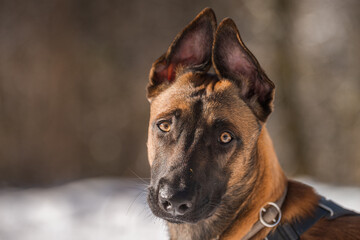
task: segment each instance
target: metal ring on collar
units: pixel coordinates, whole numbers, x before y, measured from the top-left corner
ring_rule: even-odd
[[[281,211],[279,207],[276,203],[272,202],[268,202],[265,206],[260,209],[259,215],[260,221],[263,225],[270,228],[275,226],[278,225],[281,219],[282,213],[281,215]],[[273,221],[275,221],[274,223],[267,223],[263,218],[263,213],[266,213],[267,211],[265,207],[266,206],[269,205],[273,207],[277,210],[278,214],[277,220],[276,218],[275,217]],[[276,221],[274,220],[276,219]]]

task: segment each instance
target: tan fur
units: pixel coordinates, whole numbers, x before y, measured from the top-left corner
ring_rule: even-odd
[[[339,240],[347,239],[345,240],[353,240],[360,239],[359,233],[360,223],[360,218],[356,216],[349,216],[347,217],[341,217],[335,220],[330,220],[322,219],[303,235],[301,239],[306,240],[322,240],[326,239]]]
[[[259,171],[264,173],[258,181],[256,188],[251,199],[252,203],[250,207],[250,211],[244,216],[239,217],[229,229],[223,234],[223,239],[230,240],[240,239],[247,234],[247,233],[258,219],[259,210],[268,202],[274,202],[281,197],[286,185],[286,178],[281,169],[278,163],[276,155],[274,151],[272,143],[265,126],[264,125],[257,144],[259,161],[261,164]]]
[[[311,187],[295,181],[287,180],[279,164],[273,147],[272,142],[265,125],[263,125],[257,144],[257,154],[260,165],[257,171],[261,173],[262,177],[257,180],[256,188],[251,197],[251,203],[250,210],[236,219],[221,236],[221,239],[232,240],[242,239],[258,219],[258,214],[261,207],[267,202],[274,202],[281,197],[286,185],[288,188],[288,192],[282,208],[283,215],[281,223],[289,222],[306,217],[311,215],[317,204],[319,197]],[[180,78],[178,82],[164,92],[152,103],[150,120],[156,119],[158,115],[176,107],[185,110],[192,104],[183,99],[193,89],[179,89],[179,85],[189,85],[188,80],[194,78],[193,73],[187,73]],[[249,120],[253,117],[247,107],[242,103],[234,98],[234,101],[228,104],[235,106],[230,106],[231,112],[224,109],[217,109],[218,114],[239,114],[244,115],[244,112],[249,111],[248,115],[245,114],[244,119],[239,118],[237,124],[248,127],[242,129],[242,135],[252,139],[252,129],[255,129],[255,117],[252,127]],[[228,95],[234,91],[234,87],[232,83],[227,81],[220,81],[213,85],[209,84],[203,84],[196,86],[197,90],[205,88],[209,96],[222,93]],[[320,221],[313,229],[304,235],[304,239],[327,239],[319,237],[318,232],[325,233],[330,221]],[[229,189],[236,182],[238,177],[244,174],[245,170],[240,161],[236,161],[233,166],[236,170],[237,175],[232,176],[228,184]],[[343,218],[330,222],[332,224],[338,221],[340,222],[335,224],[341,224],[349,226],[349,221],[354,222],[351,218]],[[263,239],[272,229],[264,228],[254,239]],[[217,108],[216,103],[209,103],[207,109],[210,114]],[[149,139],[148,146],[151,151],[152,145],[151,139]],[[214,115],[207,118],[210,120],[214,118]],[[163,107],[165,102],[168,109]],[[248,152],[252,149],[249,147]],[[357,217],[358,224],[360,222]]]
[[[274,90],[274,84],[268,79],[255,58],[242,41],[239,32],[231,19],[224,19],[218,29],[214,39],[212,60],[217,76],[205,73],[210,66],[210,59],[204,59],[201,63],[193,66],[184,60],[185,66],[173,59],[182,43],[189,36],[185,34],[194,29],[201,23],[208,21],[208,38],[211,38],[216,25],[215,15],[211,9],[205,9],[181,32],[177,35],[167,52],[154,63],[150,75],[150,81],[148,87],[148,98],[151,103],[148,144],[148,153],[150,166],[154,167],[155,157],[159,147],[157,143],[159,139],[152,128],[157,121],[175,110],[180,110],[189,122],[195,122],[199,120],[201,124],[196,125],[196,130],[203,130],[205,126],[213,126],[218,119],[225,119],[231,122],[234,135],[241,137],[241,147],[234,147],[221,154],[212,154],[210,158],[216,156],[216,168],[208,164],[208,158],[202,161],[196,158],[196,166],[200,169],[206,169],[206,164],[211,167],[208,172],[219,169],[220,173],[226,173],[227,181],[223,181],[224,185],[219,185],[217,181],[211,185],[211,189],[217,185],[227,189],[224,194],[218,194],[220,203],[211,215],[197,219],[195,223],[189,223],[185,221],[180,224],[168,223],[170,239],[197,239],[201,236],[210,236],[216,239],[233,240],[240,240],[250,231],[252,227],[259,219],[259,210],[268,202],[276,202],[283,194],[287,187],[287,194],[282,207],[282,215],[281,224],[290,223],[300,219],[312,216],[320,198],[311,187],[296,181],[288,180],[279,164],[272,142],[266,127],[265,122],[272,109]],[[341,217],[334,220],[321,220],[303,235],[301,239],[309,240],[332,239],[360,239],[360,217]],[[245,75],[248,71],[236,71],[231,75],[228,68],[224,68],[223,43],[231,38],[231,33],[246,56],[242,61],[250,65],[249,71],[256,69],[255,75],[246,75],[238,76],[239,72]],[[188,146],[179,144],[166,149],[170,153],[161,166],[171,166],[175,160],[171,158],[177,148]],[[276,228],[264,228],[251,239],[263,239]],[[200,117],[192,113],[193,105],[200,100],[202,105]],[[201,47],[208,56],[211,48],[209,44]],[[196,150],[195,146],[191,145],[186,151]],[[230,47],[237,46],[235,41]],[[192,32],[192,37],[197,32]],[[256,85],[251,81],[257,81]],[[196,174],[191,168],[192,174]],[[228,173],[225,169],[231,169]],[[225,219],[223,214],[227,214]]]
[[[258,215],[259,209],[263,206],[265,202],[271,201],[275,201],[280,198],[286,183],[288,187],[287,195],[282,208],[282,217],[281,224],[292,222],[312,215],[319,199],[320,198],[310,186],[291,180],[286,179],[279,165],[268,134],[265,128],[259,138],[258,144],[259,150],[259,157],[263,159],[266,164],[262,168],[266,173],[263,180],[258,186],[257,192],[254,200],[253,209],[246,215],[236,220],[230,228],[223,234],[221,239],[232,240],[237,240],[242,238],[250,230],[252,226],[258,219]],[[321,220],[302,236],[301,239],[308,240],[339,239],[359,239],[360,217],[348,216],[350,217],[343,217],[333,220]],[[252,239],[264,239],[273,229],[265,228]]]

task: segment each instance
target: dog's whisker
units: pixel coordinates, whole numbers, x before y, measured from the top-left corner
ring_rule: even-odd
[[[130,170],[132,173],[133,174],[137,177],[137,179],[141,180],[143,183],[148,185],[149,183],[149,181],[146,181],[146,178],[143,178],[139,176],[139,175],[134,172],[136,171],[134,171],[130,169]],[[147,180],[150,180],[150,178],[147,178]]]
[[[128,215],[129,211],[135,202],[140,196],[144,194],[144,192],[139,192],[129,206],[127,210],[126,215]]]

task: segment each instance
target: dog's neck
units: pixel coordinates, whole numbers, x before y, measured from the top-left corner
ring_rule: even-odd
[[[222,239],[241,239],[250,231],[252,227],[259,219],[258,217],[260,209],[268,202],[276,202],[283,194],[287,184],[287,180],[279,163],[269,134],[265,126],[264,126],[257,142],[257,155],[256,153],[259,171],[259,177],[253,191],[248,200],[252,204],[247,207],[246,212],[241,213],[225,232],[222,235]]]
[[[172,239],[179,239],[183,240],[188,239],[240,239],[248,233],[253,225],[258,219],[259,210],[264,204],[270,201],[274,202],[279,199],[282,195],[286,186],[287,180],[279,164],[270,138],[266,128],[264,125],[256,145],[254,157],[257,164],[257,176],[252,191],[246,197],[237,203],[237,208],[234,208],[233,203],[222,203],[212,217],[194,224],[168,224],[170,237]]]

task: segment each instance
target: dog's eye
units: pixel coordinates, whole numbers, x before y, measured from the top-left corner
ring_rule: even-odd
[[[171,129],[171,123],[167,121],[164,121],[160,123],[159,122],[158,127],[159,129],[164,132],[169,132]]]
[[[220,135],[219,140],[220,142],[225,144],[231,142],[232,140],[232,136],[229,132],[225,131],[226,132],[222,132]]]

